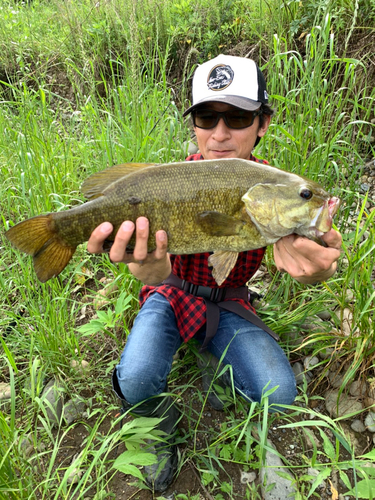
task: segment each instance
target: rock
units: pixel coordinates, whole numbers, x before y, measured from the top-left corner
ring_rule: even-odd
[[[241,479],[240,479],[242,484],[252,483],[255,481],[256,477],[256,473],[254,472],[246,472],[242,471],[241,474]]]
[[[198,152],[198,148],[196,144],[194,142],[190,141],[185,141],[183,144],[183,149],[186,153],[188,155],[196,154]]]
[[[84,471],[79,469],[78,467],[74,467],[72,471],[69,475],[67,479],[67,483],[70,484],[74,484],[78,483],[84,472]],[[80,453],[75,455],[72,460],[71,465],[74,465],[79,459],[82,453],[83,452]]]
[[[322,311],[316,315],[321,319],[321,320],[326,321],[330,320],[332,315],[330,311],[326,310],[327,311]]]
[[[354,398],[352,398],[343,393],[340,396],[339,402],[337,402],[339,391],[337,390],[326,392],[324,396],[325,398],[325,405],[327,410],[334,418],[338,417],[342,417],[348,415],[362,411],[362,404]]]
[[[260,478],[263,500],[283,500],[289,498],[295,498],[296,490],[292,484],[294,479],[291,473],[284,465],[279,456],[272,452],[267,450],[266,452],[265,463],[260,472]],[[290,480],[280,476],[277,472],[290,476]],[[267,440],[268,447],[275,449],[271,441]],[[270,485],[274,485],[272,489]]]
[[[353,449],[356,456],[361,454],[363,450],[363,448],[359,442],[357,438],[355,433],[348,424],[347,422],[341,422],[342,429],[348,441]]]
[[[20,448],[23,455],[26,459],[33,455],[36,451],[41,452],[45,450],[46,448],[45,444],[42,442],[36,443],[36,447],[34,444],[34,440],[32,434],[28,434],[21,440],[20,444]]]
[[[345,308],[343,311],[339,310],[336,311],[337,316],[340,321],[341,321],[341,325],[342,333],[346,336],[350,336],[351,334],[352,329],[353,315],[352,311],[348,308]],[[358,329],[357,331],[352,333],[358,333]]]
[[[368,415],[366,416],[365,421],[365,425],[368,431],[375,433],[375,413],[371,411],[370,411]]]
[[[339,374],[335,371],[329,371],[328,375],[328,379],[330,383],[333,388],[340,388],[343,382],[344,378],[344,376]]]
[[[110,300],[110,298],[118,289],[118,285],[114,282],[111,280],[105,280],[104,282],[102,278],[101,282],[105,283],[105,288],[102,289],[98,291],[96,297],[95,297],[93,302],[93,306],[95,309],[99,309],[103,307],[108,304],[109,304]]]
[[[69,401],[64,405],[63,410],[63,417],[67,425],[69,425],[79,418],[81,418],[86,408],[86,404],[78,396],[73,399]]]
[[[351,430],[352,429],[356,432],[361,433],[365,432],[366,428],[364,424],[363,424],[361,420],[357,419],[356,419],[352,422],[351,426]]]
[[[46,411],[47,417],[52,424],[58,424],[61,419],[63,404],[63,398],[64,390],[62,386],[53,378],[45,387],[41,395],[41,401],[44,406]]]
[[[292,369],[294,373],[296,380],[297,385],[301,385],[304,383],[305,377],[304,368],[302,364],[303,363],[297,362],[293,364]]]
[[[80,361],[80,362],[77,360],[71,360],[70,365],[73,368],[78,372],[82,373],[88,370],[89,366],[89,364],[87,361],[83,360]]]
[[[331,357],[334,351],[334,349],[329,347],[325,348],[324,348],[320,351],[319,352],[319,357],[322,359],[327,359]]]
[[[319,474],[319,470],[315,469],[311,467],[309,469],[308,467],[307,473],[308,475],[313,476],[314,479],[311,479],[310,482],[313,483],[318,476]],[[319,486],[319,487],[324,488],[326,488],[326,483],[323,479],[322,481]]]
[[[0,385],[0,400],[9,399],[11,398],[11,385],[7,383],[1,382]]]
[[[196,144],[190,141],[188,143],[188,147],[187,152],[188,150],[188,155],[196,154],[198,152],[198,148]]]
[[[352,383],[349,390],[350,394],[354,397],[361,397],[365,396],[366,392],[366,383],[360,380],[357,380]]]
[[[24,457],[24,458],[28,458],[33,454],[34,450],[34,444],[33,439],[31,435],[28,435],[22,439],[20,443],[20,448]]]
[[[354,300],[355,296],[354,292],[350,289],[347,289],[345,294],[345,298],[348,303],[352,302]]]
[[[314,444],[317,448],[320,444],[320,443],[319,439],[316,436],[312,429],[311,428],[309,429],[303,433],[303,437],[305,442],[305,445],[307,449],[310,449],[314,447]]]
[[[307,371],[311,371],[314,368],[319,364],[319,358],[316,356],[307,356],[304,360],[304,367]]]

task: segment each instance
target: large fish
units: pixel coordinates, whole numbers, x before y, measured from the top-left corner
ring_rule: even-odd
[[[240,159],[211,160],[154,165],[140,164],[122,164],[90,176],[82,185],[82,192],[90,201],[66,211],[37,216],[19,223],[8,230],[5,235],[17,248],[33,256],[35,271],[40,281],[44,282],[60,273],[69,262],[78,245],[88,240],[93,230],[102,222],[109,221],[114,227],[111,240],[124,220],[135,220],[140,216],[146,216],[150,222],[150,234],[154,234],[157,230],[164,229],[168,236],[168,251],[173,254],[189,254],[213,252],[209,260],[215,280],[221,285],[236,263],[238,252],[260,248],[273,243],[282,237],[294,233],[316,240],[331,228],[333,215],[337,212],[339,200],[331,196],[316,183],[291,173],[266,165]],[[148,251],[154,250],[154,238],[150,238]],[[130,242],[129,249],[134,248],[134,239]]]

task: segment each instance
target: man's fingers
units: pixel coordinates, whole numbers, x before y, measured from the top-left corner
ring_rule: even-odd
[[[163,259],[167,253],[168,244],[168,240],[166,232],[164,230],[160,230],[155,233],[156,242],[156,249],[154,253],[156,259],[159,260]]]
[[[132,221],[124,221],[121,225],[116,235],[114,242],[110,251],[110,259],[114,262],[131,262],[133,257],[129,254],[129,259],[126,259],[126,248],[133,234],[135,226]]]
[[[332,228],[330,231],[324,234],[323,233],[322,239],[330,248],[341,249],[342,243],[342,239],[341,234],[336,231]]]
[[[108,222],[104,222],[95,229],[88,240],[87,249],[90,253],[103,253],[103,246],[104,242],[108,236],[112,233],[113,229],[112,224]]]
[[[136,221],[136,240],[134,249],[133,254],[134,261],[142,262],[146,259],[148,252],[149,223],[148,219],[144,217],[139,217]]]

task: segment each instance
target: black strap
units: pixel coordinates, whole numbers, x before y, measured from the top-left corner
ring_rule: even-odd
[[[216,334],[220,318],[220,308],[236,314],[262,329],[278,342],[279,336],[274,332],[252,311],[247,309],[237,302],[232,300],[223,301],[223,297],[238,298],[244,299],[247,294],[244,289],[247,291],[247,287],[231,288],[221,288],[221,289],[198,286],[179,278],[172,274],[162,283],[169,285],[174,286],[194,295],[203,298],[206,308],[206,334],[200,352],[204,351],[209,343]],[[219,296],[219,301],[211,300]],[[218,295],[217,290],[223,290]]]

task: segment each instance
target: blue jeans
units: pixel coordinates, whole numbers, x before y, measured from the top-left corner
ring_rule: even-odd
[[[235,389],[248,400],[260,402],[264,388],[268,384],[266,390],[279,386],[269,398],[270,404],[292,404],[296,395],[296,384],[295,377],[285,353],[278,344],[270,335],[234,313],[221,310],[219,326],[215,336],[208,345],[208,350],[220,359],[225,349],[229,346],[223,359],[223,364],[232,366]],[[182,343],[173,311],[168,301],[160,293],[154,293],[144,304],[137,316],[129,336],[116,371],[120,388],[126,401],[133,405],[158,394],[165,390],[174,355]],[[199,331],[195,338],[203,343],[205,331]]]

